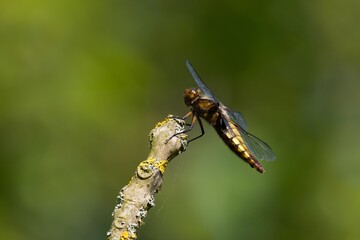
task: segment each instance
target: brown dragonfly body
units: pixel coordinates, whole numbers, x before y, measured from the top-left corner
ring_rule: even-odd
[[[216,99],[215,97],[202,81],[189,61],[186,62],[187,66],[199,88],[190,88],[185,90],[184,95],[185,104],[191,108],[191,111],[183,117],[186,118],[193,115],[191,127],[186,131],[190,131],[197,119],[201,128],[202,134],[196,138],[201,137],[204,133],[203,127],[200,118],[204,119],[215,128],[218,134],[233,152],[249,164],[253,168],[263,174],[264,169],[258,160],[274,160],[275,156],[268,145],[246,131],[247,127],[244,119],[241,114],[242,113],[232,111]]]

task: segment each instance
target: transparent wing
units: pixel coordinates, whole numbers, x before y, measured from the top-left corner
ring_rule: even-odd
[[[249,150],[257,160],[261,160],[272,161],[276,159],[276,157],[271,148],[264,142],[258,138],[251,134],[245,131],[244,129],[240,128],[240,132],[241,136],[243,139],[245,144]]]
[[[246,122],[244,118],[240,112],[234,112],[229,109],[223,105],[220,106],[223,117],[225,114],[225,118],[233,123],[239,131],[242,138],[245,144],[254,157],[258,160],[262,160],[271,161],[276,159],[276,157],[271,148],[264,142],[258,138],[251,134],[247,132],[247,127]],[[227,127],[231,130],[230,126]]]
[[[228,110],[228,113],[232,119],[234,121],[243,129],[246,131],[247,131],[247,125],[245,120],[243,116],[240,112],[234,112],[230,110],[229,112]]]
[[[186,63],[186,65],[191,74],[195,81],[198,86],[205,95],[205,96],[209,98],[215,102],[217,103],[218,101],[213,94],[209,88],[205,85],[196,71],[189,60],[187,60]]]
[[[277,159],[271,148],[264,142],[258,138],[251,134],[246,131],[247,128],[245,120],[240,112],[234,112],[229,109],[221,104],[220,107],[222,116],[225,118],[224,121],[228,129],[232,131],[230,124],[226,121],[228,121],[235,125],[241,136],[246,146],[253,156],[258,160],[262,160],[271,161]]]

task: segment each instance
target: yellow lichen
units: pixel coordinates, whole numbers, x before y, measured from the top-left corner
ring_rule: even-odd
[[[149,157],[149,158],[139,164],[140,169],[145,170],[150,170],[155,168],[159,169],[159,171],[163,174],[168,163],[168,160],[166,160],[156,161],[156,159],[152,157]]]
[[[143,161],[139,164],[139,167],[143,169],[149,168],[149,165],[154,165],[152,164],[156,161],[155,160],[153,157],[149,157],[149,158]]]
[[[120,240],[128,240],[129,238],[129,232],[127,231],[123,231],[125,232],[122,232],[120,236]]]
[[[162,126],[166,124],[169,120],[168,116],[167,118],[166,118],[162,121],[158,122],[155,126],[155,128],[161,127]]]
[[[120,240],[133,240],[137,238],[136,234],[134,233],[130,233],[127,231],[123,231],[125,232],[122,232],[120,236]]]
[[[154,163],[154,166],[159,169],[159,171],[163,174],[168,163],[168,160],[160,160],[162,161],[158,161]]]
[[[146,160],[144,160],[150,164],[152,164],[157,160],[155,158],[151,157],[150,157]]]
[[[150,177],[154,172],[155,167],[154,165],[155,159],[151,157],[141,162],[139,165],[137,169],[137,173],[140,178],[142,179],[146,179]]]

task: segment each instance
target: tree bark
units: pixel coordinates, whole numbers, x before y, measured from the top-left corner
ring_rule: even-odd
[[[134,175],[126,186],[121,189],[117,199],[117,204],[112,214],[113,218],[110,230],[107,233],[107,240],[118,240],[137,239],[136,231],[141,225],[149,209],[154,206],[155,195],[160,189],[163,182],[163,175],[167,165],[172,159],[182,152],[186,150],[187,144],[187,135],[183,134],[179,134],[172,138],[173,135],[184,131],[185,121],[177,118],[173,118],[170,114],[164,121],[157,123],[155,127],[149,134],[150,146],[150,152],[147,159],[139,164]]]

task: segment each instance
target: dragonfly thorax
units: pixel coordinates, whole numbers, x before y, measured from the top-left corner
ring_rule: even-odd
[[[191,112],[195,115],[203,118],[211,124],[216,125],[218,121],[219,115],[218,110],[219,112],[218,104],[213,100],[206,97],[202,91],[198,88],[190,88],[185,90],[184,94],[184,98],[185,104],[191,108]]]

